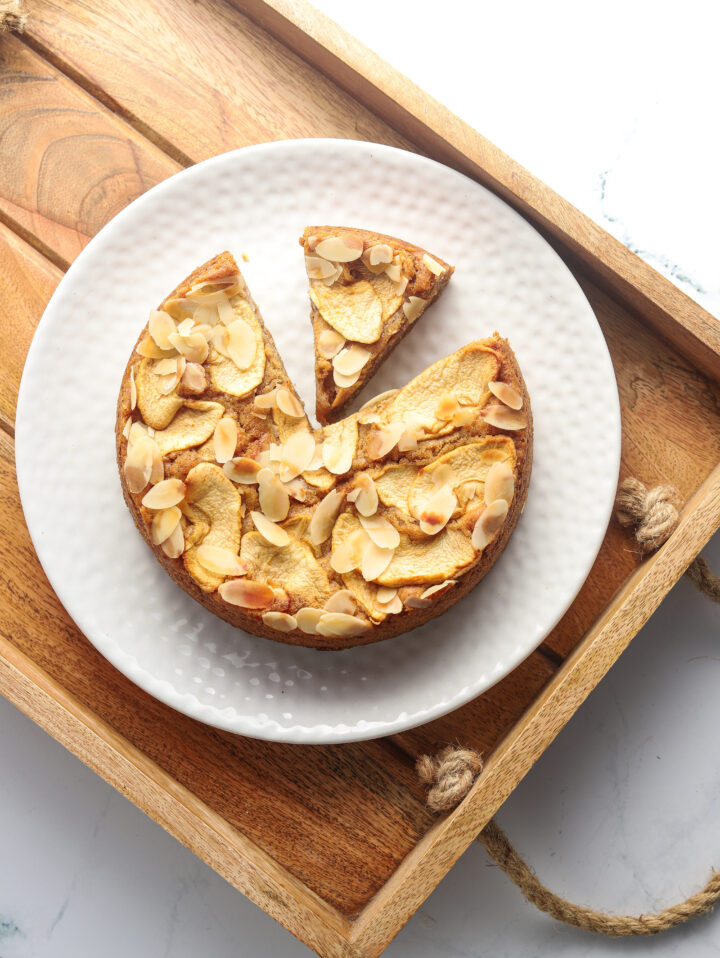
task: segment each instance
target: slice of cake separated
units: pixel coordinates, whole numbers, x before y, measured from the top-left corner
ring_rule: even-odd
[[[428,251],[394,237],[365,230],[340,227],[310,226],[299,240],[305,251],[305,264],[310,283],[311,315],[315,345],[316,415],[321,424],[336,421],[346,406],[371,378],[379,366],[427,308],[441,293],[453,273],[453,267]]]

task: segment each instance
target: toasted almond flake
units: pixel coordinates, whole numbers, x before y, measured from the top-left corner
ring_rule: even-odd
[[[358,528],[346,538],[331,554],[330,564],[334,571],[341,575],[352,571],[360,567],[365,549],[370,540],[364,530]]]
[[[331,490],[314,510],[309,527],[310,540],[313,545],[319,545],[326,541],[331,533],[338,514],[342,506],[344,498],[343,493],[337,490]]]
[[[236,421],[229,417],[223,417],[218,422],[215,428],[213,439],[214,446],[215,458],[218,463],[223,464],[227,462],[233,458],[237,444],[238,438],[238,429]]]
[[[131,410],[135,410],[137,403],[137,390],[135,382],[135,374],[134,367],[131,367],[130,371],[129,382],[130,404]]]
[[[335,384],[338,388],[350,388],[356,384],[360,377],[360,372],[348,376],[340,373],[337,369],[333,369],[333,377]]]
[[[143,491],[149,482],[153,464],[153,444],[147,435],[141,435],[129,444],[124,467],[124,474],[127,486],[131,493],[137,494]]]
[[[493,540],[504,524],[508,511],[508,503],[502,498],[489,504],[485,509],[476,522],[472,532],[471,543],[476,550],[482,550]]]
[[[183,357],[178,357],[176,358],[163,358],[153,363],[151,370],[155,375],[162,376],[166,376],[177,373],[178,367],[178,359]]]
[[[449,485],[440,487],[430,498],[423,509],[420,518],[420,527],[423,532],[429,535],[435,535],[443,529],[457,507],[457,499]]]
[[[229,359],[230,358],[228,350],[229,336],[227,327],[223,326],[217,326],[213,329],[213,333],[210,342],[216,351],[222,356]]]
[[[323,453],[324,443],[316,443],[315,451],[312,459],[307,471],[315,471],[324,468],[323,457]]]
[[[197,560],[207,570],[217,575],[224,576],[244,576],[247,572],[247,566],[241,561],[239,556],[229,548],[209,545],[199,545],[196,551]]]
[[[356,611],[356,603],[351,592],[346,589],[341,589],[334,593],[327,601],[324,606],[325,611],[330,612],[339,612],[351,615]]]
[[[152,445],[152,461],[151,472],[149,481],[153,485],[160,483],[164,478],[164,465],[163,456],[160,447],[152,438],[148,437]]]
[[[257,530],[264,539],[270,544],[280,548],[287,546],[290,540],[288,533],[274,522],[268,518],[261,512],[251,510],[250,515]]]
[[[162,543],[160,547],[167,557],[177,559],[183,554],[185,547],[184,535],[181,523],[178,523],[169,537]]]
[[[202,335],[205,340],[209,343],[214,333],[214,326],[209,324],[202,324],[194,326],[193,332],[196,334]]]
[[[208,326],[212,329],[217,324],[219,317],[217,307],[211,306],[200,305],[195,307],[193,314],[193,319],[196,324],[196,329],[199,325],[201,327]]]
[[[268,451],[270,463],[281,463],[283,456],[283,446],[280,444],[271,442]]]
[[[305,266],[308,277],[315,280],[324,280],[335,274],[335,264],[326,259],[317,256],[305,255]]]
[[[301,478],[297,478],[284,484],[289,496],[294,499],[300,502],[305,502],[308,494],[308,486]]]
[[[435,417],[440,420],[448,422],[452,420],[453,416],[459,411],[460,405],[456,397],[452,394],[446,393],[441,396],[435,410]]]
[[[402,270],[400,265],[399,258],[396,257],[391,264],[386,267],[385,272],[392,282],[396,283],[400,283],[403,277]]]
[[[203,335],[194,333],[184,336],[178,332],[170,333],[169,339],[171,343],[177,350],[182,355],[190,362],[202,363],[207,359],[208,353],[208,344]]]
[[[409,428],[404,430],[398,441],[398,451],[403,452],[413,450],[418,447],[418,437],[415,428]]]
[[[240,370],[248,369],[253,363],[257,350],[258,345],[254,331],[248,323],[241,319],[237,319],[226,327],[228,335],[227,349],[229,357]]]
[[[427,599],[436,594],[445,591],[455,584],[457,580],[453,579],[450,579],[443,582],[433,585],[426,589],[420,596],[421,599]]]
[[[174,506],[156,513],[153,517],[151,528],[151,537],[152,541],[155,545],[159,545],[170,537],[178,524],[180,523],[182,514],[178,506]]]
[[[258,409],[265,410],[273,409],[277,403],[278,388],[277,387],[265,393],[257,394],[254,398],[254,404]]]
[[[315,441],[312,434],[300,429],[290,436],[283,445],[280,469],[280,478],[284,481],[290,481],[308,469],[315,455]]]
[[[182,385],[195,394],[199,394],[205,391],[206,385],[205,372],[203,366],[197,363],[187,362],[181,380]]]
[[[343,274],[343,269],[342,265],[338,263],[333,263],[333,271],[330,275],[319,281],[326,286],[332,286]]]
[[[369,517],[373,515],[377,512],[378,504],[378,496],[374,481],[367,473],[361,473],[356,478],[359,493],[355,501],[356,508],[362,517]]]
[[[292,418],[304,418],[304,409],[298,398],[286,388],[279,388],[277,392],[276,400],[277,406],[284,414]]]
[[[460,408],[455,414],[454,412],[451,422],[453,427],[460,428],[466,425],[476,418],[477,412],[474,408]]]
[[[188,317],[178,324],[176,332],[182,337],[188,337],[193,330],[195,322],[192,317]]]
[[[398,592],[397,588],[393,588],[381,586],[377,588],[376,599],[377,602],[382,605],[389,603],[397,596]]]
[[[441,463],[430,471],[431,478],[436,489],[446,485],[452,488],[457,484],[458,478],[455,472],[448,463]]]
[[[159,310],[155,310],[150,313],[148,327],[148,331],[153,340],[160,349],[165,350],[171,349],[172,345],[168,338],[169,334],[176,332],[176,325],[174,320],[167,312]]]
[[[399,596],[396,595],[386,603],[377,603],[379,610],[385,614],[400,614],[403,610],[403,604]]]
[[[142,500],[142,505],[149,509],[156,510],[167,509],[182,502],[186,494],[186,485],[182,480],[175,478],[169,478],[158,483],[146,493]]]
[[[367,453],[370,459],[376,460],[383,458],[397,445],[400,438],[405,431],[405,424],[401,421],[395,421],[378,428],[370,435],[367,446]]]
[[[361,635],[371,629],[371,624],[357,617],[339,612],[325,612],[319,621],[317,627],[317,633],[327,637],[351,637]]]
[[[126,440],[129,438],[131,430],[133,423],[132,417],[128,416],[122,431],[122,434]]]
[[[499,405],[495,404],[483,410],[482,414],[486,422],[490,425],[503,430],[514,431],[526,428],[527,424],[527,417],[520,411],[514,410],[505,405]]]
[[[410,295],[408,302],[403,303],[403,311],[408,321],[413,322],[416,320],[423,311],[427,304],[427,302],[422,298]]]
[[[249,609],[259,609],[266,608],[273,603],[275,597],[272,589],[264,583],[245,579],[232,579],[221,584],[218,589],[218,593],[226,603]]]
[[[179,380],[176,374],[172,374],[159,377],[158,390],[161,395],[168,395],[174,391],[178,384]]]
[[[266,517],[274,522],[283,520],[287,517],[289,509],[289,496],[284,486],[276,474],[267,467],[258,473],[258,493],[261,510]]]
[[[227,326],[233,322],[235,315],[233,308],[227,296],[225,295],[217,302],[217,313],[221,323]]]
[[[328,442],[323,444],[322,452],[323,462],[326,469],[334,475],[344,475],[351,469],[353,460],[353,449],[343,445],[336,445]]]
[[[309,607],[302,607],[296,614],[297,626],[306,634],[317,634],[317,626],[320,620],[325,613],[325,610]]]
[[[347,500],[352,503],[355,503],[357,499],[360,494],[361,490],[360,488],[355,488],[349,492],[347,496]]]
[[[436,260],[427,253],[423,255],[423,263],[434,275],[439,276],[446,270]]]
[[[321,240],[316,246],[314,251],[319,256],[325,259],[336,263],[353,261],[359,258],[363,251],[363,240],[351,233],[341,233]]]
[[[371,352],[357,344],[353,344],[349,348],[345,348],[334,357],[333,362],[333,366],[334,370],[344,376],[350,377],[354,376],[361,371],[371,357]]]
[[[342,348],[346,342],[345,337],[333,329],[326,329],[321,331],[317,343],[317,351],[323,358],[332,359]]]
[[[243,457],[237,457],[224,463],[223,467],[223,471],[226,476],[234,482],[241,484],[254,484],[258,482],[258,475],[261,469],[261,464],[251,458]]]
[[[377,244],[367,248],[362,259],[372,266],[389,264],[393,262],[394,253],[391,247],[387,244]]]
[[[168,350],[160,349],[151,337],[147,334],[137,346],[135,351],[144,358],[159,359],[171,357],[177,353],[173,347]]]
[[[507,383],[500,381],[493,381],[488,383],[489,390],[504,404],[514,410],[518,410],[522,408],[523,404],[523,398],[520,393]]]
[[[418,595],[411,595],[405,598],[405,607],[412,609],[424,609],[429,608],[432,604],[429,599],[425,599]]]
[[[277,631],[287,633],[297,628],[297,621],[295,617],[287,613],[276,611],[270,611],[262,614],[262,620],[265,625]]]
[[[361,574],[366,581],[372,581],[381,575],[389,566],[393,558],[395,550],[394,548],[384,548],[377,545],[375,541],[369,541],[366,546],[363,552],[361,564]]]
[[[400,535],[393,525],[386,519],[383,516],[375,515],[369,516],[360,516],[360,523],[362,527],[375,544],[384,549],[396,549],[400,542]]]
[[[403,296],[407,288],[408,284],[408,277],[403,275],[397,283],[396,282],[395,289],[397,296]]]
[[[504,500],[509,504],[512,500],[514,493],[514,473],[509,461],[500,461],[492,464],[485,478],[484,497],[487,506],[497,500]]]

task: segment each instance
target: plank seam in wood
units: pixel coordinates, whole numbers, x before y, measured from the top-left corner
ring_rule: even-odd
[[[0,209],[0,222],[8,229],[14,233],[22,240],[45,258],[51,263],[63,272],[65,272],[69,269],[70,263],[64,259],[38,237],[33,233],[21,225],[4,211]]]

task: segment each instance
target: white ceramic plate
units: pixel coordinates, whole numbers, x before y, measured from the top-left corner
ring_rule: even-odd
[[[245,735],[290,742],[341,742],[386,735],[430,720],[466,703],[506,675],[541,642],[575,597],[600,547],[612,507],[619,466],[620,422],[616,384],[607,349],[591,308],[565,265],[533,228],[504,203],[475,182],[433,161],[388,147],[354,141],[300,140],[266,144],[221,155],[176,175],[136,200],[97,235],[69,270],[47,308],[33,342],[23,376],[17,415],[17,470],[24,511],[38,555],[57,594],[82,631],[114,665],[153,696],[204,722]],[[287,367],[310,410],[314,409],[312,342],[303,258],[297,240],[307,223],[357,226],[394,234],[426,247],[457,266],[450,286],[383,367],[364,397],[402,384],[438,358],[496,329],[511,340],[529,387],[535,422],[535,457],[527,507],[503,555],[484,581],[444,616],[405,636],[344,652],[322,652],[282,645],[234,629],[199,606],[171,581],[138,534],[123,501],[115,461],[113,425],[118,388],[128,355],[149,311],[192,269],[225,248],[249,258],[241,267]]]

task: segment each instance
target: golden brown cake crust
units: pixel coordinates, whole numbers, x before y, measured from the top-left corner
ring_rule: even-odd
[[[532,415],[526,386],[509,343],[496,333],[490,339],[467,346],[497,359],[497,379],[511,386],[521,397],[527,427],[509,432],[490,425],[480,417],[462,427],[452,439],[429,440],[402,454],[395,448],[381,461],[384,467],[396,461],[421,466],[433,461],[439,454],[485,437],[510,435],[514,444],[515,466],[515,491],[503,526],[478,559],[426,608],[404,608],[400,614],[390,615],[360,635],[342,637],[307,634],[298,628],[283,633],[263,622],[261,612],[272,611],[295,615],[298,610],[293,596],[283,595],[281,587],[272,603],[257,613],[225,602],[217,591],[204,590],[189,571],[183,558],[170,558],[151,538],[152,511],[141,504],[146,488],[140,493],[130,492],[124,469],[128,451],[128,419],[138,420],[138,411],[131,408],[131,373],[144,360],[134,350],[122,378],[116,418],[117,457],[124,497],[137,528],[169,575],[193,598],[230,624],[267,638],[291,644],[328,649],[341,649],[382,640],[408,631],[441,614],[471,590],[489,570],[506,545],[526,502],[532,459]],[[222,391],[209,385],[201,400],[222,401],[226,414],[237,420],[239,431],[237,454],[253,458],[269,445],[260,420],[252,421],[252,397],[238,399],[224,395]],[[240,276],[240,289],[262,329],[266,359],[264,375],[252,396],[280,387],[295,393],[272,340]],[[197,285],[222,281],[240,275],[234,260],[226,251],[194,271],[160,305],[167,306]],[[368,449],[374,425],[362,423],[353,468],[347,475],[336,477],[336,489],[353,490],[358,472],[371,471],[381,463],[368,459]],[[196,465],[209,461],[206,453],[200,455],[196,449],[185,449],[165,456],[164,477],[185,480]],[[254,529],[248,513],[259,508],[256,486],[239,486],[246,512],[242,520],[242,537]],[[287,521],[309,514],[325,495],[318,489],[310,488],[305,503],[292,501]],[[344,580],[329,566],[329,543],[319,547],[319,561],[328,576],[333,594],[346,586]],[[478,512],[464,515],[457,522],[469,534]],[[399,589],[399,595],[406,603],[408,596],[418,598],[418,586]],[[358,605],[356,616],[370,622],[369,615]],[[402,526],[402,519],[383,506],[383,514],[390,515]],[[147,326],[138,339],[138,346],[147,336]],[[192,524],[185,531],[193,534]]]

